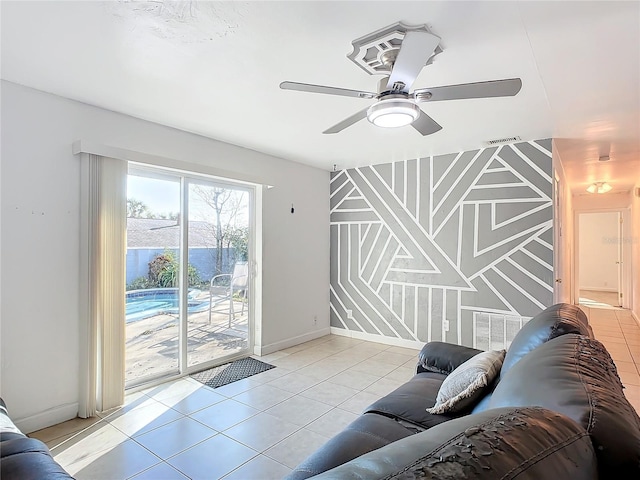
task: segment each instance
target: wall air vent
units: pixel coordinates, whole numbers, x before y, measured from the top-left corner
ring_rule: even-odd
[[[515,136],[511,137],[507,137],[498,139],[489,140],[484,142],[486,146],[493,146],[512,143],[519,141],[521,141],[521,137],[519,136]]]

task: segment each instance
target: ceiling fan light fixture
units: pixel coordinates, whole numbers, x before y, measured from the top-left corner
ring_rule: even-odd
[[[367,119],[372,123],[377,126],[385,128],[394,128],[408,125],[414,122],[420,115],[420,108],[412,101],[405,98],[391,98],[389,99],[383,99],[372,105],[367,111]]]
[[[596,182],[592,184],[587,188],[587,192],[592,193],[596,193],[601,194],[606,193],[612,190],[612,186],[609,184],[605,182]]]

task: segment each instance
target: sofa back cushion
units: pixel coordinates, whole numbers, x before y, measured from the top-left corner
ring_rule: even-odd
[[[510,369],[527,354],[546,342],[559,336],[573,333],[593,337],[587,318],[583,311],[577,306],[569,304],[560,303],[547,308],[528,321],[516,335],[510,345],[503,363],[500,375],[500,381]]]
[[[489,402],[488,409],[510,406],[539,406],[562,413],[582,425],[590,435],[598,460],[600,478],[640,479],[640,419],[635,410],[625,397],[615,365],[603,345],[595,339],[569,333],[549,341],[528,354],[509,370],[497,386]]]

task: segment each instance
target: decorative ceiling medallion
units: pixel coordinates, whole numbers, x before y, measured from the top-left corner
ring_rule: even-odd
[[[371,75],[387,75],[390,73],[392,66],[405,34],[409,31],[421,31],[432,33],[429,29],[426,24],[415,26],[408,25],[400,22],[394,24],[362,37],[353,41],[353,51],[347,57],[364,70]],[[434,52],[425,65],[430,65],[435,57],[444,50],[438,45]]]

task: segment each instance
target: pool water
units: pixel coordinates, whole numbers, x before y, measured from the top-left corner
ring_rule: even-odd
[[[178,292],[176,288],[161,288],[159,289],[135,290],[126,292],[126,308],[125,313],[126,323],[130,323],[157,315],[162,314],[172,314],[177,315],[179,312],[179,305]],[[194,300],[202,291],[193,289],[188,292],[188,305],[187,309],[188,313],[194,313],[206,311],[209,307],[209,300]]]

